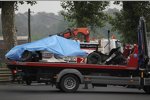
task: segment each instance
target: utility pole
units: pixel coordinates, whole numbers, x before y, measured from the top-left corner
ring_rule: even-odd
[[[31,42],[31,29],[30,18],[30,14],[31,12],[29,8],[28,10],[28,42]]]
[[[110,51],[110,30],[108,30],[108,47],[109,45],[108,49],[109,47],[109,53]]]

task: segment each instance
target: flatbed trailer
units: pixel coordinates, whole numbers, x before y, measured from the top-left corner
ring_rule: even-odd
[[[32,81],[36,81],[38,82],[42,81],[49,82],[55,85],[56,85],[56,87],[63,91],[68,92],[75,92],[78,88],[80,83],[81,84],[91,84],[94,86],[104,86],[111,85],[128,86],[135,87],[139,89],[144,89],[148,94],[150,91],[150,84],[149,71],[148,73],[144,70],[139,70],[138,67],[131,67],[123,65],[106,65],[86,64],[70,63],[66,63],[38,62],[20,62],[12,61],[7,64],[9,68],[13,71],[14,70],[21,70],[22,76],[27,85],[30,85]]]

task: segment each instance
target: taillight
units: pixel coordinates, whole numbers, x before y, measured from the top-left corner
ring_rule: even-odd
[[[17,73],[17,70],[13,70],[12,73],[15,74]]]

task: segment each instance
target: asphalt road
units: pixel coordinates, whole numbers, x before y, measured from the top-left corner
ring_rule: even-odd
[[[89,89],[83,89],[83,86],[80,86],[80,87],[76,93],[63,93],[59,91],[59,90],[54,87],[49,86],[51,85],[37,84],[36,83],[29,86],[21,84],[1,84],[0,87],[0,100],[150,100],[150,95],[146,94],[145,94],[143,90],[131,89],[123,87],[116,87],[112,86],[104,87],[98,87],[92,88],[89,84]]]

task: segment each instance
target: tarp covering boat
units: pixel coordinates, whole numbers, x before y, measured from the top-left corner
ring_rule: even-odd
[[[86,52],[80,49],[80,43],[73,40],[66,39],[62,37],[55,35],[53,36],[47,37],[43,39],[29,43],[24,44],[13,47],[5,56],[7,57],[5,58],[8,58],[12,60],[17,60],[18,62],[21,58],[22,54],[25,50],[32,51],[47,51],[51,53],[53,53],[60,56],[86,56],[87,54]]]

